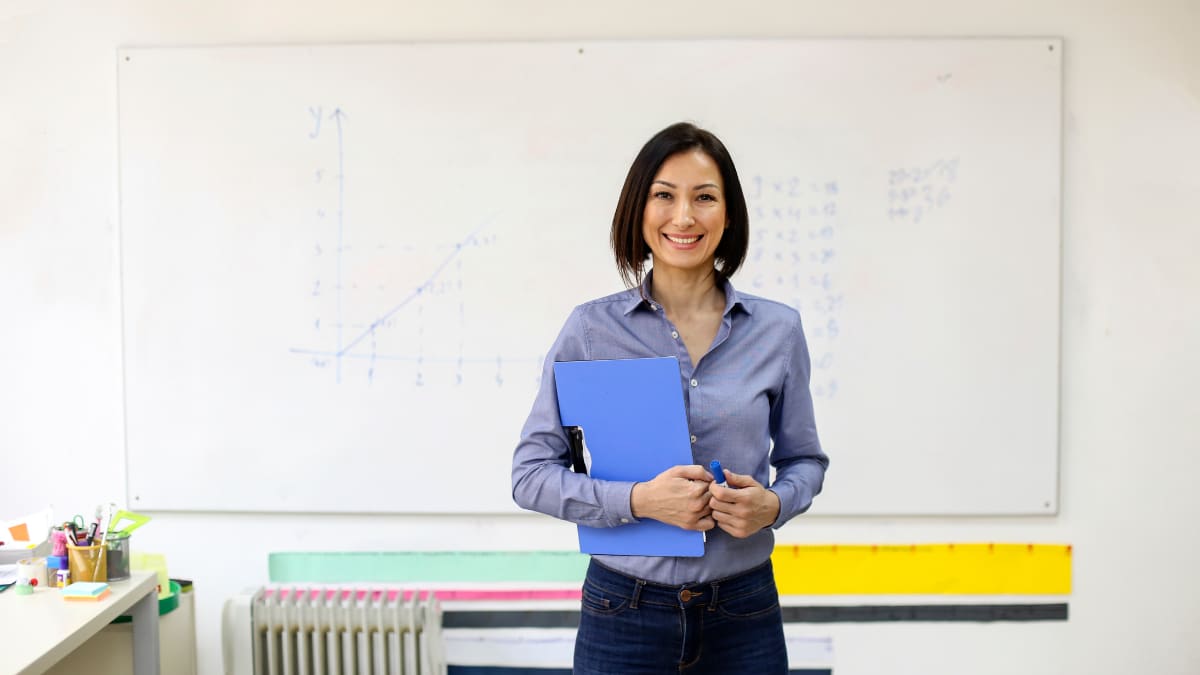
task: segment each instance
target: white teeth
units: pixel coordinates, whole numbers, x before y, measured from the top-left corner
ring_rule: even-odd
[[[699,237],[697,236],[689,237],[685,238],[679,237],[674,237],[670,235],[665,235],[669,240],[675,243],[682,244],[690,244],[698,241]]]

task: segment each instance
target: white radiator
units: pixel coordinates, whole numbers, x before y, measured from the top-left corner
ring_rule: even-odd
[[[222,636],[225,675],[445,675],[447,671],[443,647],[440,606],[432,593],[410,589],[327,587],[268,587],[229,598],[223,608]]]

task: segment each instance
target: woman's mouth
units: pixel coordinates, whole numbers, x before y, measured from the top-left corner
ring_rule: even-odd
[[[680,245],[684,245],[684,246],[693,244],[699,241],[703,235],[682,236],[666,234],[664,232],[664,237],[674,244]]]

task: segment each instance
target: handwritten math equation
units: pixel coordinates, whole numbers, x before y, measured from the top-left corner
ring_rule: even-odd
[[[958,179],[959,159],[955,157],[950,159],[940,159],[927,166],[921,167],[901,168],[890,170],[888,178],[888,220],[893,223],[918,225],[932,213],[944,207],[952,199],[952,188]]]
[[[749,292],[790,304],[802,313],[812,364],[811,388],[815,398],[835,399],[839,387],[836,365],[837,341],[841,333],[840,314],[845,300],[838,283],[839,258],[838,237],[840,188],[837,180],[807,181],[795,176],[753,175],[744,187],[751,225],[749,251],[742,283],[749,281]]]

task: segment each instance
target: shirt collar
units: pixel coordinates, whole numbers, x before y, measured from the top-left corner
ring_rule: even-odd
[[[660,306],[650,300],[650,288],[653,270],[650,270],[639,287],[629,290],[629,295],[624,306],[624,314],[628,315],[641,306],[656,312]],[[717,283],[723,284],[726,301],[723,315],[728,316],[736,308],[740,308],[748,314],[752,314],[750,307],[743,299],[728,279],[723,279]]]

